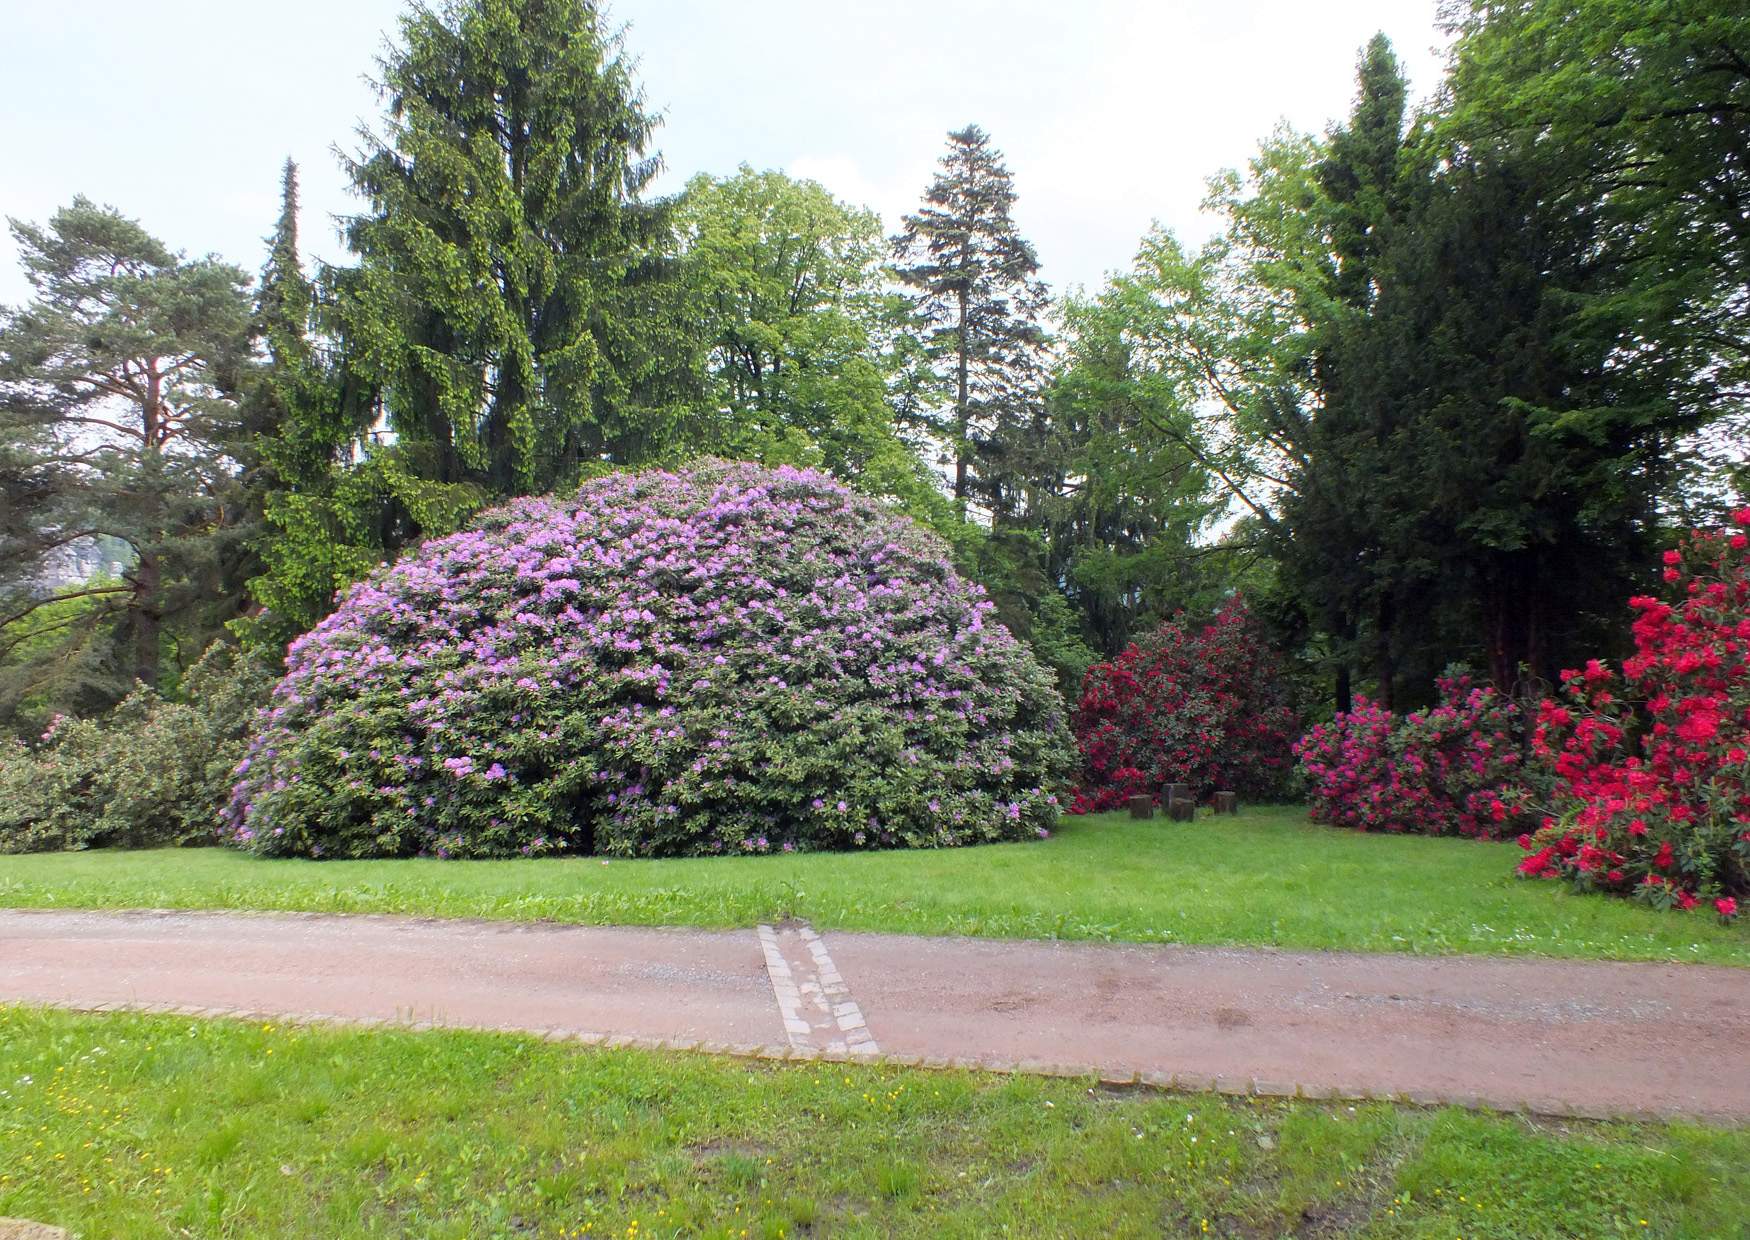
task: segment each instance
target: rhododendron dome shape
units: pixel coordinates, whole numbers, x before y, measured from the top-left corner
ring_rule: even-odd
[[[1563,675],[1564,695],[1543,705],[1536,732],[1536,746],[1558,775],[1554,813],[1537,835],[1521,840],[1528,852],[1519,869],[1530,877],[1565,877],[1584,889],[1631,893],[1662,907],[1706,905],[1728,920],[1737,914],[1739,897],[1750,894],[1750,532],[1750,508],[1744,508],[1727,531],[1693,531],[1665,556],[1664,578],[1672,598],[1634,597],[1634,653],[1617,673],[1596,660]]]
[[[1282,666],[1240,597],[1234,597],[1206,625],[1194,626],[1178,615],[1124,650],[1114,661],[1092,665],[1086,673],[1074,721],[1082,762],[1079,791],[1073,806],[1078,813],[1112,808],[1136,793],[1157,796],[1165,783],[1185,783],[1201,798],[1218,789],[1233,790],[1250,799],[1281,796],[1291,769],[1290,746],[1296,723]]]
[[[1055,786],[1070,766],[1063,704],[1047,671],[1000,625],[980,588],[956,575],[936,537],[818,472],[707,462],[683,471],[608,476],[567,499],[524,499],[486,514],[471,531],[430,542],[354,588],[334,614],[298,642],[235,785],[228,830],[235,843],[264,854],[494,856],[562,852],[631,855],[744,853],[797,849],[952,845],[1045,835],[1056,820]]]

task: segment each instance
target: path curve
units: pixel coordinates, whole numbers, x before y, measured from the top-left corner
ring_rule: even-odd
[[[1750,971],[1706,966],[953,939],[811,931],[801,926],[722,931],[288,914],[0,910],[0,1000],[83,1008],[117,1007],[524,1030],[591,1041],[798,1058],[878,1058],[887,1062],[1097,1075],[1110,1081],[1292,1096],[1375,1096],[1580,1116],[1684,1116],[1735,1123],[1750,1121]]]

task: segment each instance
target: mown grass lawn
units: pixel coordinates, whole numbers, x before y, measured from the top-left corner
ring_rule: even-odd
[[[1351,1106],[1102,1091],[1086,1082],[835,1065],[782,1065],[570,1047],[509,1035],[348,1030],[0,1007],[0,1213],[63,1224],[88,1237],[909,1236],[945,1237],[1350,1234],[1459,1237],[1740,1236],[1750,1192],[1750,1133],[1679,1126],[1568,1123],[1368,1104]]]
[[[1529,954],[1750,965],[1750,933],[1702,913],[1664,914],[1619,900],[1572,895],[1556,884],[1519,881],[1511,871],[1519,852],[1512,844],[1354,834],[1309,824],[1299,808],[1257,808],[1231,819],[1203,818],[1192,824],[1136,823],[1117,815],[1069,818],[1050,841],[955,850],[641,861],[550,859],[494,862],[262,860],[219,849],[0,856],[0,907],[244,909],[375,913],[614,924],[750,925],[788,915],[806,916],[821,928],[1018,938],[1054,938],[1438,953]]]

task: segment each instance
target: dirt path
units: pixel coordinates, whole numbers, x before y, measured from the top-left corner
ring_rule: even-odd
[[[724,932],[302,915],[0,911],[0,999],[86,1008],[115,1006],[530,1030],[560,1036],[788,1057],[824,1055],[1034,1071],[1087,1071],[1115,1080],[1274,1094],[1394,1096],[1573,1115],[1677,1115],[1750,1122],[1750,971],[1715,967],[964,940],[815,932],[799,925]]]

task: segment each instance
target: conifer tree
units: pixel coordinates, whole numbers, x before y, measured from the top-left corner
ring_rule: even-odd
[[[1048,301],[1033,246],[1021,236],[1011,214],[1016,195],[1009,170],[984,130],[975,125],[948,134],[948,150],[918,212],[906,216],[893,244],[899,278],[917,292],[928,336],[953,392],[950,416],[940,428],[954,450],[953,494],[962,507],[975,500],[988,508],[997,523],[1012,519],[1038,503],[1051,467],[1046,449],[1050,431],[1042,395],[1044,334],[1040,319]]]
[[[288,158],[282,176],[281,210],[271,237],[255,308],[255,331],[269,358],[251,389],[246,406],[260,459],[253,479],[263,522],[256,546],[258,572],[248,582],[251,595],[264,611],[248,625],[247,639],[275,646],[310,628],[331,609],[336,593],[380,560],[386,548],[381,528],[385,497],[365,473],[349,469],[377,411],[365,390],[350,382],[319,339],[317,290],[305,271],[299,245],[298,169]]]
[[[671,450],[682,430],[684,351],[668,356],[657,279],[669,212],[641,197],[660,166],[648,149],[656,125],[595,0],[457,0],[438,10],[420,3],[401,20],[400,41],[379,64],[386,111],[382,133],[364,132],[364,150],[348,167],[354,186],[370,205],[347,229],[358,268],[337,274],[334,319],[352,372],[379,390],[403,463],[419,479],[488,496],[541,492],[586,467],[634,462]]]
[[[1301,459],[1277,529],[1279,561],[1289,584],[1333,642],[1336,708],[1349,709],[1353,668],[1361,663],[1372,675],[1376,697],[1390,705],[1395,681],[1392,633],[1401,596],[1418,588],[1411,563],[1387,552],[1379,525],[1394,516],[1382,507],[1375,479],[1389,468],[1386,461],[1402,412],[1379,398],[1376,376],[1350,369],[1346,342],[1365,328],[1379,289],[1381,255],[1404,212],[1413,170],[1406,168],[1406,79],[1388,40],[1381,33],[1368,42],[1358,65],[1356,99],[1349,120],[1331,132],[1313,176],[1320,192],[1311,213],[1331,260],[1324,280],[1303,286],[1301,311],[1308,323],[1313,406],[1298,447]]]
[[[170,251],[134,221],[80,197],[42,226],[11,221],[34,298],[0,318],[0,473],[7,491],[0,521],[0,660],[12,655],[0,680],[0,715],[32,702],[46,709],[90,710],[114,703],[136,679],[156,688],[166,653],[189,664],[241,603],[236,572],[250,512],[241,477],[249,452],[239,397],[250,372],[248,276],[215,258],[189,260]],[[74,576],[56,569],[57,556],[98,539],[117,553],[111,572]]]

